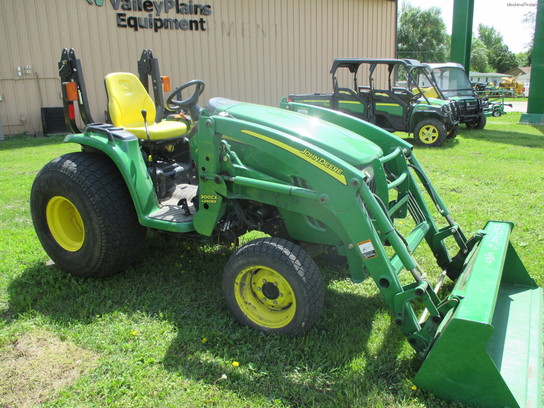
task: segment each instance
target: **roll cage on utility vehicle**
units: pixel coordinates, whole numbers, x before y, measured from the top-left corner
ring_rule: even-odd
[[[334,59],[331,70],[333,86],[333,94],[324,94],[318,93],[302,95],[289,95],[288,100],[303,103],[326,107],[343,112],[367,121],[391,132],[400,131],[413,133],[416,144],[428,146],[441,146],[447,138],[455,138],[458,128],[458,110],[455,102],[446,100],[436,85],[428,68],[416,60],[404,59],[342,59]],[[419,77],[424,77],[430,85],[430,89],[424,90],[419,87]],[[348,86],[345,82],[352,82]],[[364,75],[363,81],[359,78]]]

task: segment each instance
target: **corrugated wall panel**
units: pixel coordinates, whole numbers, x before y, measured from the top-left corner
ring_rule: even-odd
[[[396,1],[383,0],[192,0],[196,4],[210,4],[213,14],[204,16],[206,31],[195,31],[139,29],[117,27],[114,1],[106,0],[101,8],[84,0],[59,0],[44,2],[32,0],[0,0],[0,34],[4,39],[0,44],[0,96],[0,118],[6,134],[41,131],[40,106],[61,106],[60,90],[57,65],[62,48],[74,48],[83,65],[92,113],[95,120],[104,120],[107,105],[103,79],[107,73],[115,71],[137,72],[137,62],[144,47],[152,49],[155,57],[159,58],[162,74],[171,76],[173,86],[195,78],[203,79],[207,85],[203,100],[218,95],[236,99],[278,106],[280,98],[290,93],[330,92],[332,87],[329,71],[333,59],[337,57],[370,57],[391,58],[395,57]],[[32,73],[18,78],[15,67],[31,65]],[[128,16],[147,17],[148,12],[126,11]],[[161,17],[184,17],[166,13],[162,12]],[[118,4],[133,2],[124,0]]]

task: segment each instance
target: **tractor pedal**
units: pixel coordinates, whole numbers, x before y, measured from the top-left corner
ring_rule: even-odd
[[[181,198],[183,199],[180,199],[177,205],[181,207],[183,210],[185,215],[187,216],[191,215],[190,209],[188,205],[187,200],[186,198]]]

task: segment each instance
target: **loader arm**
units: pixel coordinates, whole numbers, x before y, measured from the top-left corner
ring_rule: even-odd
[[[419,387],[429,390],[446,399],[459,400],[481,407],[534,407],[542,405],[543,291],[529,275],[509,240],[513,223],[491,221],[468,240],[454,220],[413,153],[409,144],[369,124],[338,112],[314,106],[285,102],[281,107],[316,117],[342,126],[372,141],[383,149],[385,155],[373,162],[375,174],[383,174],[381,190],[377,176],[375,190],[361,189],[360,193],[379,236],[389,230],[387,239],[396,253],[388,260],[396,275],[404,268],[412,272],[414,282],[400,288],[394,284],[392,292],[385,288],[392,276],[383,277],[380,273],[389,269],[380,266],[367,269],[385,298],[394,315],[396,323],[407,336],[409,342],[424,360],[414,381]],[[415,249],[425,239],[443,272],[434,291],[430,286],[428,279],[423,275],[414,257]],[[405,214],[404,199],[409,213],[415,222],[415,227],[404,239],[395,229],[395,218],[402,218]],[[445,226],[439,229],[428,209],[423,190],[445,222]],[[442,280],[446,274],[457,283],[449,294],[438,295]],[[457,253],[452,258],[443,242],[447,237],[453,237],[458,247]],[[426,310],[420,319],[413,323],[414,310],[411,303],[422,302]],[[395,190],[398,198],[390,201],[383,188],[385,184],[388,191]]]

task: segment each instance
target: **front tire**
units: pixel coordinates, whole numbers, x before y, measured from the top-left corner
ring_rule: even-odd
[[[107,156],[92,153],[80,152],[61,156],[51,161],[37,174],[32,187],[30,203],[32,217],[37,235],[44,249],[59,268],[79,277],[104,277],[119,272],[133,262],[143,247],[146,230],[138,222],[132,201],[124,181],[117,168]]]
[[[446,138],[447,134],[446,128],[444,123],[437,119],[424,119],[417,124],[414,130],[414,136],[416,145],[431,147],[438,147],[443,145]]]
[[[310,329],[320,316],[323,307],[324,293],[324,286],[319,269],[310,256],[301,248],[287,240],[276,238],[262,238],[250,242],[242,247],[231,257],[224,270],[223,291],[227,306],[237,321],[254,329],[265,332],[274,332],[294,336],[299,335]]]
[[[459,125],[457,125],[452,129],[451,129],[449,133],[447,133],[446,139],[451,140],[458,136],[460,130]]]
[[[478,116],[478,118],[471,122],[466,122],[466,127],[469,129],[482,129],[485,127],[487,120],[486,116],[483,113]]]

